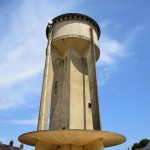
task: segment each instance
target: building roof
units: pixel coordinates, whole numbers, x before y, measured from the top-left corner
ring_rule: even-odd
[[[4,144],[0,144],[0,150],[21,150],[21,148],[19,147],[13,147],[15,146],[11,147],[12,146]]]
[[[12,142],[11,140],[9,145],[1,143],[0,144],[0,150],[23,150],[23,145],[21,143],[20,147],[13,146],[13,140]]]
[[[149,142],[144,149],[145,150],[150,150],[150,140]]]

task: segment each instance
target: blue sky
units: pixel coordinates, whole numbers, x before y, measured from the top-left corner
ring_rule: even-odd
[[[144,138],[150,139],[150,82],[150,71],[149,67],[150,63],[150,44],[149,40],[150,28],[150,21],[149,17],[150,13],[150,1],[146,0],[142,1],[138,0],[82,0],[62,0],[64,1],[57,0],[53,1],[47,0],[6,0],[4,1],[0,0],[0,79],[0,141],[7,144],[12,138],[18,147],[19,143],[17,140],[18,136],[26,132],[36,130],[42,83],[45,55],[45,50],[47,42],[45,31],[48,21],[60,14],[71,12],[82,13],[88,15],[97,21],[101,29],[101,37],[99,41],[99,45],[101,50],[101,57],[97,64],[97,69],[99,90],[102,125],[104,131],[118,132],[126,136],[127,140],[124,144],[106,149],[115,150],[124,150],[131,146],[136,142]],[[25,149],[30,150],[31,148],[26,146]]]

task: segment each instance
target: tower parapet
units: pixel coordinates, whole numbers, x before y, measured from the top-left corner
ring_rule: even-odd
[[[91,26],[95,29],[97,33],[98,39],[100,38],[100,28],[96,21],[90,17],[86,15],[77,13],[66,13],[68,14],[63,14],[58,16],[53,19],[52,20],[52,26],[54,26],[58,23],[63,21],[67,21],[72,20],[85,22],[85,23],[90,25]],[[48,38],[48,29],[47,27],[46,34]]]

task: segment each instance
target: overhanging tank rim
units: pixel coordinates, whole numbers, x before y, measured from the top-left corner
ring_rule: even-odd
[[[100,37],[100,32],[101,34],[100,28],[98,24],[95,20],[88,16],[83,14],[77,13],[65,13],[67,14],[63,14],[56,17],[52,19],[52,28],[54,26],[56,21],[60,21],[60,18],[69,17],[70,16],[83,17],[93,23],[93,25],[90,23],[95,29],[96,27],[96,29],[98,36],[98,40]],[[76,19],[74,18],[69,19],[71,18],[66,19],[69,20],[80,20],[81,22],[81,19],[77,18]],[[48,38],[48,27],[47,25],[46,31],[46,35]],[[65,18],[64,20],[66,20]]]

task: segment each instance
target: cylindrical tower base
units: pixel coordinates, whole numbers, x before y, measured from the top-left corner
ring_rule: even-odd
[[[28,145],[35,146],[36,150],[88,150],[103,150],[103,147],[108,147],[117,145],[123,143],[126,139],[124,136],[116,133],[100,131],[92,130],[58,130],[54,131],[46,130],[44,131],[38,131],[26,133],[22,135],[19,137],[19,141],[23,143]]]

